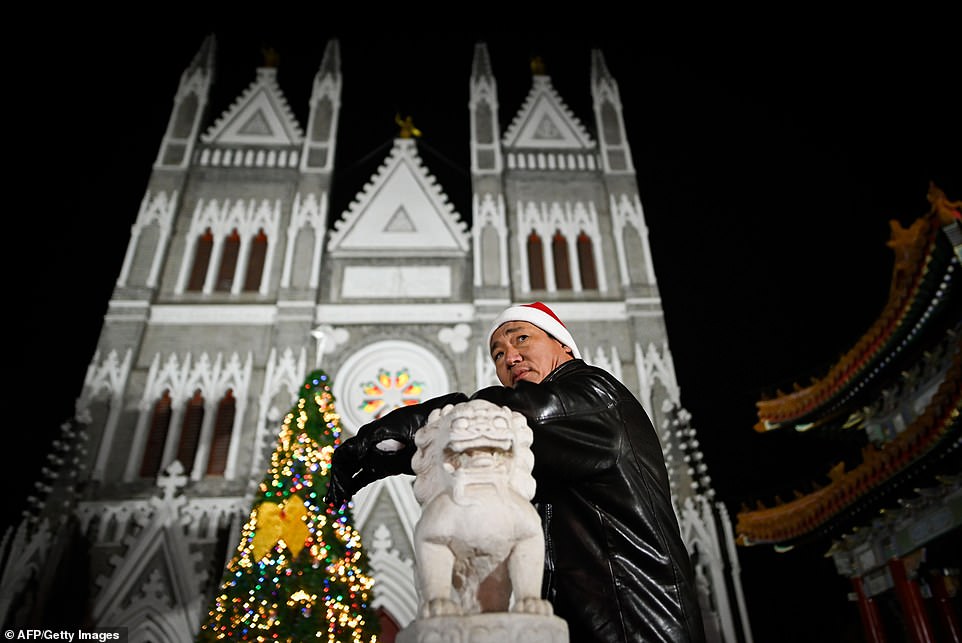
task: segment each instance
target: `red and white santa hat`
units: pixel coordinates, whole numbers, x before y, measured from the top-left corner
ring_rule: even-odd
[[[580,352],[571,334],[555,313],[541,301],[528,304],[514,305],[504,310],[494,321],[488,333],[489,346],[494,333],[500,326],[509,321],[524,321],[535,325],[554,337],[563,344],[571,349],[574,358],[581,358]]]

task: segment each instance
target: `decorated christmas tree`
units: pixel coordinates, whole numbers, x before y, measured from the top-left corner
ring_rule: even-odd
[[[249,519],[243,528],[235,555],[227,566],[224,578],[197,641],[249,641],[373,643],[378,640],[379,620],[370,605],[373,580],[366,572],[359,533],[353,527],[350,506],[334,507],[323,502],[333,449],[339,444],[341,430],[328,375],[318,369],[305,379],[298,401],[284,419],[267,473],[259,487]]]

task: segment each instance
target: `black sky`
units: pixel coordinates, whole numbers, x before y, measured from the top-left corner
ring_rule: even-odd
[[[888,292],[893,257],[885,244],[893,218],[906,225],[927,211],[927,183],[934,181],[954,199],[962,199],[959,56],[935,15],[931,25],[874,30],[765,28],[746,33],[701,28],[660,34],[652,25],[637,33],[591,37],[563,31],[463,31],[408,26],[374,32],[330,22],[279,28],[253,19],[250,26],[226,28],[215,21],[183,28],[142,20],[120,28],[65,25],[39,36],[31,64],[20,67],[23,117],[36,125],[13,133],[22,145],[14,188],[30,186],[11,220],[10,261],[17,290],[11,406],[25,411],[7,429],[17,447],[12,499],[19,501],[32,484],[45,448],[78,397],[181,74],[209,32],[217,32],[221,65],[212,104],[215,117],[254,80],[262,44],[280,51],[279,83],[303,127],[312,78],[329,38],[339,37],[344,78],[333,211],[337,216],[378,166],[396,132],[394,114],[411,115],[424,134],[418,149],[461,215],[470,216],[468,161],[468,82],[474,41],[486,40],[499,87],[501,129],[506,129],[530,87],[529,55],[541,54],[554,85],[573,112],[594,133],[588,74],[591,47],[601,48],[620,89],[683,404],[691,411],[718,495],[734,515],[742,501],[787,490],[823,475],[838,458],[839,445],[805,443],[804,435],[757,435],[753,403],[764,393],[819,374],[852,345],[882,309]],[[756,641],[843,640],[858,616],[823,549],[783,554],[739,549]],[[798,622],[798,609],[818,610],[822,617]]]

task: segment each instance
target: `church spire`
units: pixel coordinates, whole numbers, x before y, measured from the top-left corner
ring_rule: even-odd
[[[317,74],[315,78],[336,77],[338,84],[340,81],[340,60],[339,41],[336,39],[331,39],[327,44]]]
[[[216,48],[216,37],[211,33],[205,39],[192,61],[182,73],[165,135],[162,141],[155,166],[185,168],[191,155],[208,101],[210,88],[214,80]]]
[[[474,57],[472,63],[472,74],[471,72],[472,83],[481,79],[487,79],[494,83],[494,77],[487,48],[485,43],[480,42],[475,44],[474,53]]]
[[[608,172],[634,172],[630,151],[625,133],[622,104],[617,82],[609,72],[602,51],[594,49],[591,58],[591,87],[598,130],[601,157],[604,169]]]
[[[469,107],[471,122],[471,154],[472,172],[477,173],[500,172],[502,166],[501,153],[498,137],[499,128],[498,117],[497,84],[493,74],[486,44],[479,42],[475,46],[469,89]]]
[[[610,196],[610,206],[615,233],[615,249],[623,288],[631,297],[658,297],[658,292],[648,235],[648,230],[640,198],[623,116],[623,109],[617,82],[609,71],[601,51],[595,48],[591,53],[591,89],[598,136],[599,154],[602,164],[603,178]]]
[[[312,172],[323,171],[330,172],[333,167],[342,82],[340,67],[340,55],[339,44],[336,39],[330,39],[327,44],[314,80],[310,104],[310,112],[302,157],[302,170]]]
[[[503,169],[503,163],[498,116],[497,84],[492,69],[486,44],[479,42],[475,44],[469,88],[470,144],[472,185],[474,196],[472,202],[474,274],[475,297],[480,301],[497,302],[507,301],[509,280],[508,251],[507,245],[508,231],[505,215],[503,185],[500,179]]]
[[[199,71],[212,77],[215,69],[216,43],[216,38],[213,34],[209,34],[204,40],[197,53],[190,64],[183,73],[181,79],[182,84],[190,76]]]

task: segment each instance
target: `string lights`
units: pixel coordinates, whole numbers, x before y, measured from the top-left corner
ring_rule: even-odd
[[[243,528],[235,555],[228,564],[218,593],[198,638],[198,642],[222,641],[364,643],[376,643],[381,628],[370,603],[373,578],[367,573],[360,535],[352,525],[351,504],[336,507],[323,503],[332,453],[340,441],[341,429],[328,375],[318,369],[307,376],[297,403],[283,420],[267,474],[259,486],[250,516]]]

